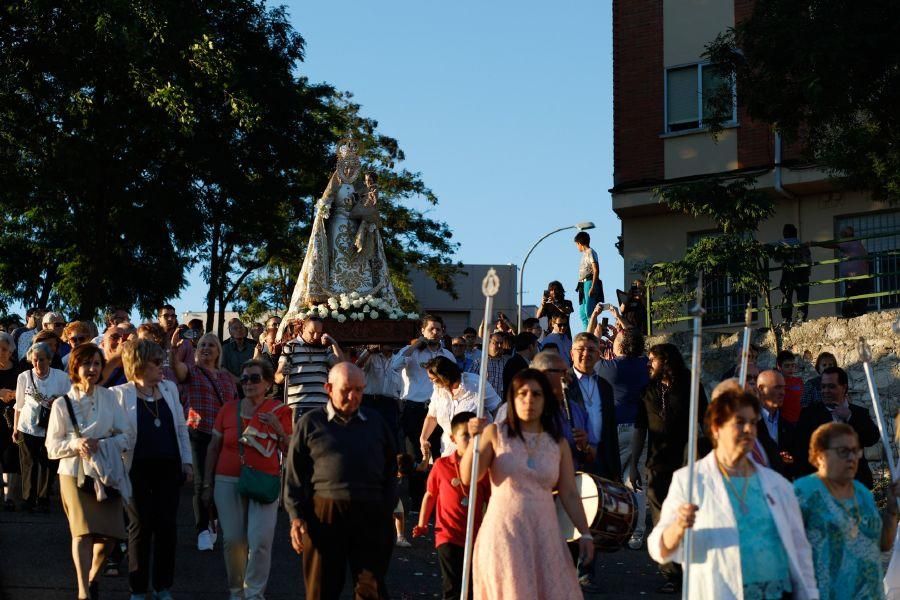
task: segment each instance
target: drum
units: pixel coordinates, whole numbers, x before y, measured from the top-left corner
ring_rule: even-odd
[[[596,550],[612,552],[624,546],[633,533],[637,517],[636,503],[632,492],[623,485],[585,472],[576,472],[575,481],[595,544]],[[570,542],[577,540],[580,536],[557,496],[555,500],[560,530],[563,538]]]

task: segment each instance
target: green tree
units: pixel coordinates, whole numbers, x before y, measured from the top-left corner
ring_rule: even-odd
[[[807,159],[826,168],[830,175],[850,188],[872,190],[876,196],[895,201],[900,197],[900,122],[897,111],[900,100],[900,3],[891,0],[856,2],[845,0],[820,0],[812,3],[789,0],[757,0],[751,16],[722,34],[707,48],[707,58],[735,72],[738,101],[754,119],[771,124],[789,140],[800,144]],[[713,121],[720,124],[731,117],[732,94],[730,87],[721,87],[710,106],[714,111]]]
[[[670,323],[684,314],[685,306],[694,298],[697,273],[703,271],[706,288],[717,279],[729,278],[732,294],[762,298],[771,323],[770,283],[768,270],[770,249],[753,238],[759,223],[774,214],[774,199],[769,195],[756,189],[756,179],[743,177],[732,179],[713,177],[690,183],[658,187],[653,190],[654,195],[672,210],[696,217],[710,219],[717,225],[717,234],[705,237],[689,248],[681,260],[652,265],[646,274],[648,283],[654,287],[665,287],[665,294],[654,296],[652,306],[654,320]]]

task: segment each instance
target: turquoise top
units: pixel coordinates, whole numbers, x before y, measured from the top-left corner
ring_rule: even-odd
[[[882,521],[871,492],[858,482],[854,481],[855,499],[838,500],[833,497],[817,474],[813,474],[797,480],[794,485],[802,513],[807,536],[812,548],[813,562],[818,587],[822,599],[884,599],[882,582],[883,576],[881,565],[880,544]],[[858,504],[860,520],[856,537],[851,536]]]
[[[785,593],[792,591],[788,559],[757,475],[753,473],[749,478],[731,476],[731,485],[724,481],[736,521],[739,535],[739,544],[744,595],[745,600],[758,600],[781,599]],[[748,486],[745,502],[746,511],[742,510],[738,495],[743,489],[746,481]]]

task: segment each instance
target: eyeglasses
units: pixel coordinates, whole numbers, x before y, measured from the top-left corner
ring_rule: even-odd
[[[243,385],[250,383],[251,384],[259,384],[262,380],[262,375],[256,373],[246,375],[242,375],[239,382]]]
[[[54,322],[53,324],[52,322],[52,326],[55,330],[57,328],[61,328],[65,327],[65,323],[59,322]]]
[[[554,326],[558,328],[568,328],[568,325],[569,324],[560,322],[561,323],[554,323]]]
[[[840,447],[828,448],[828,450],[834,451],[837,456],[841,459],[845,460],[851,458],[851,457],[859,459],[863,454],[863,450],[858,447],[853,448],[847,447]]]

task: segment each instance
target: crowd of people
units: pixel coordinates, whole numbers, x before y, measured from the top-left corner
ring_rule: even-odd
[[[385,581],[393,549],[433,530],[446,600],[461,597],[471,482],[476,480],[474,557],[470,582],[473,598],[574,598],[603,589],[594,561],[597,532],[586,514],[575,482],[578,472],[625,485],[633,495],[636,518],[624,544],[633,550],[646,549],[660,565],[662,594],[681,591],[684,535],[691,527],[695,533],[690,580],[692,598],[883,598],[880,552],[891,547],[897,526],[897,485],[886,485],[887,505],[879,514],[873,494],[874,477],[862,452],[879,441],[878,430],[866,409],[848,402],[848,377],[833,355],[823,352],[815,362],[817,376],[805,382],[797,376],[797,356],[785,350],[768,369],[759,364],[760,348],[751,347],[746,387],[737,384],[738,365],[726,372],[708,401],[701,388],[699,458],[691,496],[686,472],[691,374],[678,348],[670,343],[645,347],[640,281],[614,305],[603,304],[590,238],[575,238],[584,259],[579,271],[580,316],[587,330],[572,336],[568,321],[575,308],[558,280],[549,285],[537,318],[526,319],[518,332],[504,315],[450,337],[439,315],[422,316],[419,336],[405,345],[342,346],[315,315],[287,324],[287,334],[278,338],[278,316],[250,329],[235,318],[225,342],[195,323],[180,325],[172,305],[160,307],[157,321],[133,326],[124,310],[109,311],[102,334],[90,322],[66,322],[61,314],[33,309],[24,328],[0,335],[0,401],[3,405],[0,442],[6,510],[49,511],[55,487],[70,527],[78,598],[99,598],[100,575],[117,565],[124,547],[132,599],[172,598],[177,544],[175,519],[183,485],[191,483],[197,551],[212,551],[221,539],[230,598],[264,598],[279,507],[289,514],[291,546],[301,555],[307,599],[339,598],[349,569],[356,598],[389,598]],[[483,343],[487,345],[485,418],[477,418]],[[560,535],[555,498],[578,532],[569,543]],[[418,507],[416,522],[407,530],[406,515]],[[479,470],[471,467],[478,435]],[[614,322],[598,319],[605,309]]]

